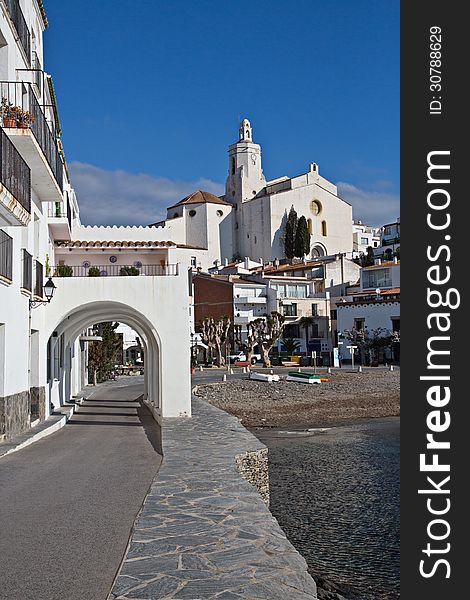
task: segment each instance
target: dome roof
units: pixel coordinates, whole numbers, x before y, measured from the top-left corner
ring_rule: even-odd
[[[230,206],[231,204],[214,195],[206,191],[199,190],[195,192],[184,198],[177,203],[167,208],[169,209],[174,208],[182,205],[197,204],[210,203]]]

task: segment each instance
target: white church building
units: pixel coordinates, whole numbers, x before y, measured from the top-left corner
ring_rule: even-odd
[[[238,141],[228,147],[229,166],[225,194],[219,197],[204,191],[197,191],[168,208],[166,220],[154,224],[159,239],[170,239],[179,245],[193,250],[193,264],[207,270],[218,263],[244,257],[266,262],[285,257],[283,239],[285,226],[290,209],[294,207],[298,215],[306,217],[310,238],[310,258],[351,252],[353,248],[352,229],[352,206],[338,196],[337,187],[319,174],[318,164],[310,163],[308,172],[291,178],[285,176],[266,181],[262,168],[261,146],[253,142],[252,126],[245,118],[240,125]]]

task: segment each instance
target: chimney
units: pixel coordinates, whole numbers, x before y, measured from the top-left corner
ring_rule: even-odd
[[[249,268],[249,257],[244,257],[244,268],[248,270]]]

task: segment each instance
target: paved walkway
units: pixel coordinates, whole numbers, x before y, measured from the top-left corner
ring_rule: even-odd
[[[127,556],[110,596],[110,600],[155,600],[160,599],[213,600],[312,600],[317,598],[315,583],[308,574],[306,562],[295,550],[253,486],[242,478],[237,469],[234,457],[247,451],[256,452],[265,447],[239,423],[238,419],[195,398],[192,419],[165,419],[163,426],[164,460],[135,526]]]
[[[141,383],[125,381],[99,387],[60,431],[21,450],[3,457],[0,461],[0,600],[105,600],[124,556],[132,526],[162,459],[156,450],[160,448],[159,429],[148,411],[135,399],[143,392]]]

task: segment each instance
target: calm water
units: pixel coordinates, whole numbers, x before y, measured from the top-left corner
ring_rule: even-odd
[[[319,574],[338,585],[346,597],[364,600],[396,600],[399,595],[399,419],[390,419],[363,421],[358,424],[334,427],[322,433],[318,431],[256,430],[255,434],[269,449],[271,509],[292,543],[305,558],[312,576]]]

